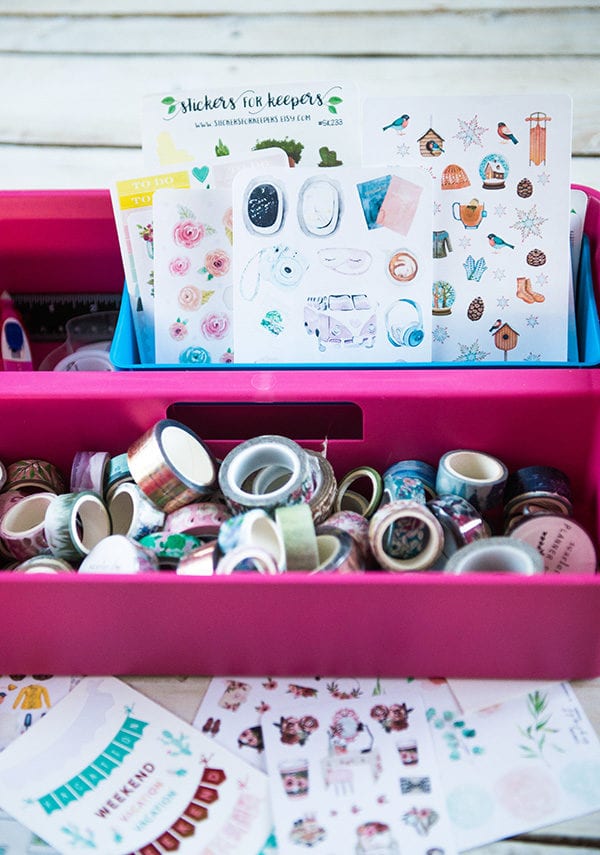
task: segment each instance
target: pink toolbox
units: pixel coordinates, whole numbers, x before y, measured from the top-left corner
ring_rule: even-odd
[[[453,577],[436,572],[315,576],[297,572],[271,577],[248,574],[206,578],[178,577],[168,574],[128,577],[30,576],[0,573],[0,669],[3,673],[166,674],[392,675],[576,679],[600,676],[600,576],[573,574],[529,577],[480,574]],[[596,367],[575,367],[518,369],[270,370],[84,373],[36,372],[8,373],[0,377],[0,460],[5,464],[24,457],[41,457],[54,463],[68,476],[75,451],[90,450],[119,454],[157,420],[167,416],[188,424],[221,459],[236,442],[263,433],[281,433],[312,449],[321,449],[327,438],[327,454],[339,478],[358,464],[384,470],[399,459],[421,459],[435,464],[449,448],[473,448],[496,455],[510,470],[538,463],[561,468],[570,478],[575,498],[573,516],[600,542],[600,373]],[[123,277],[108,193],[0,193],[0,270],[4,287],[12,293],[120,293]],[[600,267],[600,204],[592,190],[587,222],[594,271]],[[35,344],[38,359],[49,344]]]

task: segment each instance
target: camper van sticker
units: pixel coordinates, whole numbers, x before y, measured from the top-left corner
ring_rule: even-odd
[[[446,363],[458,361],[504,362],[507,351],[486,347],[482,338],[474,342],[469,328],[472,317],[468,310],[476,294],[471,286],[485,286],[482,322],[491,327],[502,298],[510,299],[510,325],[520,334],[511,338],[510,361],[564,362],[574,354],[574,304],[570,274],[569,230],[572,111],[571,99],[561,94],[523,95],[400,97],[372,97],[365,100],[363,115],[363,150],[369,152],[370,163],[380,164],[382,176],[393,172],[397,165],[420,164],[433,176],[434,224],[433,282],[451,282],[455,292],[452,310],[445,324],[447,335],[433,337],[432,361]],[[397,133],[382,129],[404,113],[411,118],[403,130],[399,149]],[[529,281],[522,271],[544,263],[547,279]],[[526,322],[534,302],[538,323],[532,326]],[[510,281],[519,283],[515,290],[505,287]],[[465,253],[451,252],[452,247]]]

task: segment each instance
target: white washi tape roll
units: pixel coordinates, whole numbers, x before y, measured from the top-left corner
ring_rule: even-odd
[[[488,454],[472,450],[459,449],[445,453],[439,462],[436,480],[436,491],[438,495],[453,494],[461,496],[483,514],[496,511],[502,506],[504,489],[508,475],[507,467],[498,459]]]
[[[108,507],[112,523],[112,530],[114,535],[123,535],[136,539],[162,529],[165,521],[165,513],[154,505],[146,496],[138,485],[132,482],[123,482],[117,486],[108,503]]]
[[[159,571],[159,559],[153,551],[144,547],[132,539],[120,534],[115,534],[107,537],[98,542],[82,562],[78,570],[78,574],[91,574],[112,575],[117,574],[134,575]]]
[[[544,569],[543,559],[534,547],[510,537],[494,536],[486,539],[475,541],[461,548],[451,556],[443,569],[445,573],[462,574],[497,572],[528,576],[543,573]]]
[[[443,528],[433,514],[424,505],[408,500],[399,500],[382,506],[371,519],[369,527],[369,541],[374,558],[381,568],[398,572],[422,570],[432,567],[442,551],[444,540]],[[395,542],[396,537],[401,537],[404,545],[411,548],[397,549]],[[395,557],[385,550],[391,546],[393,553],[410,556],[405,558]],[[391,544],[388,531],[393,524],[402,521],[402,526],[395,526],[392,531]]]
[[[223,523],[219,531],[217,540],[220,551],[225,554],[240,547],[258,548],[267,552],[272,556],[280,569],[284,570],[286,566],[286,555],[282,532],[276,523],[263,509],[255,508],[232,517]]]
[[[9,507],[0,523],[0,534],[6,547],[12,556],[19,560],[23,560],[48,551],[48,542],[45,530],[45,520],[48,508],[57,497],[53,492],[41,492],[22,497]]]
[[[235,572],[238,567],[249,562],[254,566],[254,570],[263,575],[277,575],[281,572],[273,555],[262,548],[248,545],[249,546],[239,546],[222,556],[219,560],[215,571],[217,575],[229,575]],[[253,572],[253,571],[241,570],[238,572]]]
[[[111,523],[109,513],[100,496],[91,490],[78,493],[68,493],[57,496],[47,509],[45,520],[45,534],[50,550],[54,556],[68,560],[77,561],[89,553],[96,544],[111,534]]]

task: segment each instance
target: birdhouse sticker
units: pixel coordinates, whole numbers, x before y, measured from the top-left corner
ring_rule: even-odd
[[[552,118],[543,112],[533,112],[524,120],[530,123],[530,136],[529,159],[529,164],[539,165],[546,162],[546,144],[547,124]]]
[[[508,352],[516,347],[518,342],[519,333],[514,330],[508,323],[503,323],[494,331],[494,341],[496,348],[504,352],[504,361],[507,361],[508,355],[507,357]]]
[[[444,150],[443,147],[444,139],[434,130],[430,127],[425,134],[418,138],[419,148],[421,156],[426,157],[436,157],[442,154]]]

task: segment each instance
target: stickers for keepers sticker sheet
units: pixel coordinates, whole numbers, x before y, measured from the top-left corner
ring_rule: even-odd
[[[143,103],[142,148],[148,169],[163,169],[177,164],[200,170],[207,158],[246,157],[250,151],[260,151],[276,147],[284,151],[291,165],[326,168],[360,163],[360,125],[358,95],[355,85],[335,80],[313,82],[253,84],[236,88],[231,87],[175,91],[145,96]]]
[[[235,239],[233,306],[235,363],[288,364],[429,362],[431,358],[431,260],[432,186],[431,177],[417,167],[369,168],[343,166],[335,170],[282,169],[265,172],[241,171],[233,181],[233,201]]]
[[[447,363],[565,361],[568,353],[569,317],[574,305],[570,299],[569,212],[572,113],[570,97],[559,95],[398,97],[365,99],[363,115],[363,163],[395,167],[418,163],[434,180],[434,222],[430,244],[434,262],[430,301],[432,317],[433,361]]]

